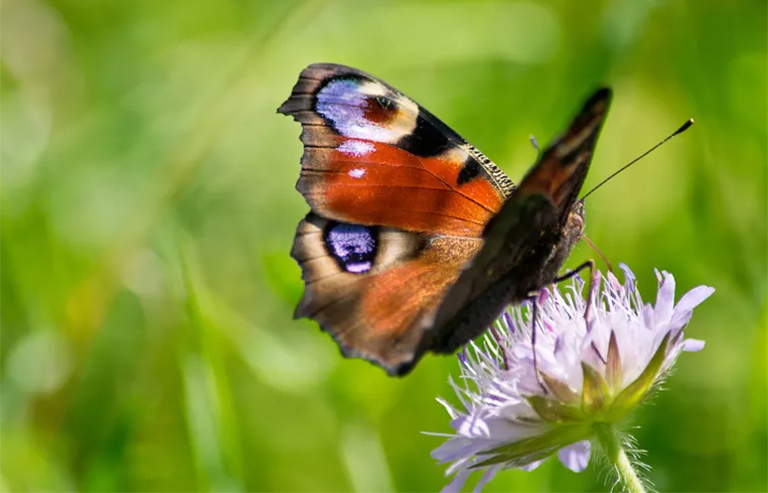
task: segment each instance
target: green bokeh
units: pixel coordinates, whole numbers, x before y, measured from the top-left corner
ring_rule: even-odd
[[[1,3],[2,228],[1,489],[8,491],[351,491],[435,491],[445,484],[442,470],[428,455],[441,441],[420,431],[449,432],[447,415],[434,399],[438,394],[453,399],[446,378],[458,373],[455,358],[427,357],[407,379],[391,379],[365,362],[341,359],[335,344],[310,321],[292,321],[292,309],[303,291],[298,268],[288,256],[296,225],[308,208],[294,188],[301,151],[298,125],[275,113],[304,65],[324,61],[348,64],[378,75],[420,102],[482,150],[517,181],[536,157],[527,137],[533,133],[543,145],[560,130],[587,93],[599,84],[611,84],[616,94],[586,185],[592,186],[693,116],[697,124],[589,198],[587,234],[615,264],[622,260],[635,270],[647,299],[655,292],[654,266],[675,273],[679,294],[701,283],[718,290],[694,315],[689,334],[708,342],[703,352],[685,355],[663,393],[634,417],[635,435],[652,469],[648,475],[661,491],[767,491],[767,329],[767,14],[765,1],[651,0],[517,2],[237,1],[73,1],[8,0]],[[504,471],[485,491],[608,491],[610,487],[594,465],[579,475],[550,460],[534,472]],[[569,259],[573,265],[595,255],[581,244]]]

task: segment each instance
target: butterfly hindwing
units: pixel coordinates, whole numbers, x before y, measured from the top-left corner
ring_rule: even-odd
[[[335,338],[345,355],[364,358],[375,362],[393,374],[406,372],[418,357],[417,348],[423,336],[423,321],[431,315],[467,260],[480,249],[481,241],[457,237],[434,237],[387,227],[355,225],[328,220],[311,213],[299,225],[291,255],[301,264],[305,293],[296,310],[296,317],[310,317]]]

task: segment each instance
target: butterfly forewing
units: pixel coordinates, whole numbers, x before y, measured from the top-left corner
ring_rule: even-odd
[[[439,120],[398,91],[372,76],[351,68],[336,65],[318,64],[304,69],[292,94],[278,111],[291,115],[303,124],[302,140],[305,146],[301,174],[297,187],[316,214],[339,221],[359,224],[389,226],[411,231],[444,235],[479,237],[486,223],[499,209],[513,186],[508,178],[490,161]]]

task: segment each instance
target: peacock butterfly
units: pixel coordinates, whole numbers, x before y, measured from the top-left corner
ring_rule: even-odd
[[[519,303],[554,279],[584,229],[584,203],[578,199],[611,98],[611,89],[599,89],[585,103],[564,134],[547,147],[517,186],[487,157],[417,103],[384,82],[355,68],[332,64],[314,64],[303,70],[290,96],[277,111],[301,122],[304,151],[297,187],[312,211],[298,225],[291,254],[301,267],[306,289],[294,316],[312,318],[335,339],[345,356],[364,358],[384,368],[391,375],[406,375],[426,352],[451,353],[485,330],[508,304]]]

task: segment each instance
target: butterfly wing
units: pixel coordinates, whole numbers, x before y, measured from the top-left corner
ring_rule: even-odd
[[[336,339],[345,355],[370,359],[394,375],[408,371],[420,354],[417,350],[427,326],[448,289],[456,281],[463,266],[480,250],[485,225],[499,210],[514,186],[498,167],[438,119],[391,86],[359,70],[338,65],[316,64],[304,69],[288,100],[278,110],[302,123],[303,165],[297,187],[313,211],[300,223],[291,253],[301,266],[306,290],[295,316],[313,318]]]
[[[589,98],[563,135],[549,145],[494,218],[490,221],[483,234],[484,242],[479,252],[464,269],[445,297],[431,324],[434,328],[422,344],[422,349],[438,352],[451,352],[464,343],[482,333],[508,303],[521,301],[534,291],[553,281],[573,246],[580,238],[584,226],[583,203],[578,200],[578,194],[584,182],[599,134],[610,104],[611,94],[610,89],[600,89]]]
[[[481,241],[462,238],[415,234],[394,228],[340,223],[310,213],[299,225],[291,254],[301,266],[306,291],[295,312],[295,317],[310,317],[335,338],[345,356],[365,358],[383,367],[391,374],[405,374],[420,356],[416,350],[423,336],[426,320],[431,317],[449,287],[458,277],[461,268],[479,249]]]
[[[333,64],[314,64],[303,70],[290,97],[277,111],[292,116],[303,125],[302,141],[304,145],[301,174],[297,186],[315,213],[342,222],[388,226],[414,231],[479,238],[485,225],[512,189],[512,182],[487,158],[430,113],[386,83],[356,69]]]

